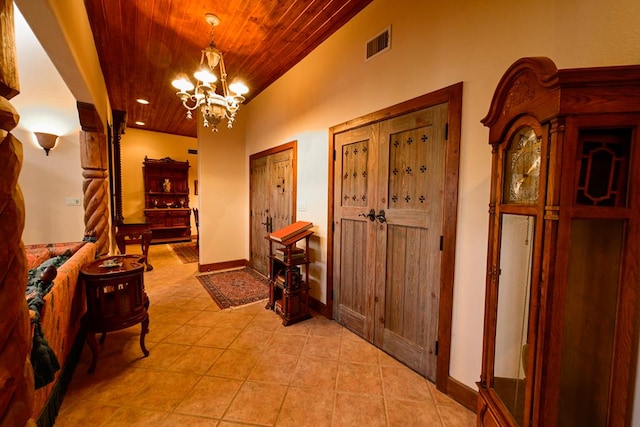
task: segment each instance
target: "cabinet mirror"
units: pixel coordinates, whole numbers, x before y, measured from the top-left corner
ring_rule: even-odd
[[[523,422],[527,361],[527,340],[533,252],[533,241],[535,220],[534,216],[503,214],[502,219],[496,333],[494,371],[494,388],[500,399],[520,426]]]

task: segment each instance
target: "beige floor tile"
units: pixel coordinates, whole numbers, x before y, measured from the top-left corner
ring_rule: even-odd
[[[238,336],[242,331],[242,329],[232,327],[228,325],[221,325],[219,324],[210,328],[210,331],[199,340],[198,345],[202,346],[219,348],[224,349],[228,348],[231,344]]]
[[[280,334],[301,335],[305,336],[309,335],[312,328],[310,323],[312,319],[306,321],[293,324],[285,327],[280,320],[278,320],[279,324],[278,328],[276,328],[276,332]]]
[[[379,365],[361,364],[346,362],[339,362],[338,366],[337,385],[337,391],[342,392],[369,394],[382,396],[382,382]]]
[[[443,423],[443,427],[475,427],[477,422],[474,412],[468,410],[457,403],[452,404],[454,405],[439,405],[438,407]]]
[[[210,327],[216,326],[220,322],[221,316],[214,312],[214,313],[206,311],[200,311],[197,315],[187,322],[186,323],[190,325]]]
[[[150,383],[154,381],[157,376],[162,375],[160,372],[146,369],[128,368],[118,375],[114,375],[107,381],[102,382],[96,385],[91,385],[91,393],[86,395],[85,399],[102,404],[125,405],[134,396],[143,389]]]
[[[164,372],[143,388],[134,396],[124,404],[128,407],[154,409],[167,412],[172,412],[200,379],[199,375],[177,372]]]
[[[435,405],[431,402],[421,402],[386,399],[387,408],[388,424],[390,426],[422,427],[427,426],[436,427],[442,425],[438,411]]]
[[[265,382],[277,384],[288,385],[290,382],[296,367],[298,359],[298,356],[294,356],[280,355],[276,357],[264,353],[258,360],[247,380]]]
[[[145,337],[145,342],[159,342],[161,341],[181,327],[181,324],[167,323],[160,322],[156,319],[150,316],[149,331]]]
[[[125,426],[148,427],[154,427],[156,426],[167,417],[168,413],[156,410],[152,410],[129,407],[121,408],[103,423],[100,427],[120,427]],[[86,423],[89,420],[85,420]]]
[[[311,319],[310,324],[311,329],[310,332],[311,335],[320,336],[341,336],[344,328],[339,324],[333,321],[327,319],[321,316],[318,316]]]
[[[132,365],[139,368],[166,370],[179,360],[191,346],[179,344],[164,343],[154,343],[153,347],[149,348],[149,356],[147,357],[138,359],[132,362]]]
[[[352,335],[351,338],[343,338],[342,341],[340,355],[340,360],[361,363],[378,364],[378,349],[362,339],[356,336]]]
[[[381,427],[386,426],[385,406],[382,398],[370,395],[349,394],[343,393],[336,393],[332,422],[332,427],[355,427],[353,426]]]
[[[307,340],[307,335],[294,335],[279,333],[280,332],[273,334],[273,335],[264,352],[271,355],[300,355]]]
[[[158,314],[152,317],[150,314],[150,322],[159,323],[170,323],[182,325],[186,324],[201,313],[201,310],[193,310],[181,308],[166,308]]]
[[[170,413],[164,420],[157,424],[158,427],[176,427],[180,426],[197,427],[213,427],[218,426],[219,421],[216,419],[196,416],[179,414],[175,413]]]
[[[216,377],[202,377],[199,381],[184,398],[174,411],[176,413],[220,419],[237,393],[243,382],[239,380]]]
[[[86,426],[87,420],[91,420],[92,424],[98,426],[105,422],[120,409],[118,406],[101,404],[87,401],[79,402],[67,403],[61,407],[60,411],[56,419],[55,427],[67,427]]]
[[[197,326],[185,324],[183,325],[171,334],[161,341],[167,343],[193,345],[199,342],[203,336],[207,335],[211,331],[211,327]]]
[[[285,398],[277,420],[276,425],[280,427],[305,427],[303,426],[316,427],[331,426],[331,421],[333,409],[334,394],[333,390],[322,390],[290,387]]]
[[[222,419],[228,421],[232,421],[268,425],[273,425],[275,422],[287,390],[286,386],[247,381],[242,386]]]
[[[331,390],[335,390],[336,386],[336,381],[338,369],[338,362],[334,361],[317,358],[300,357],[299,361],[291,381],[292,386],[324,389]]]
[[[197,346],[190,346],[178,360],[166,369],[173,371],[198,374],[199,375],[204,375],[211,367],[224,351],[223,349]]]
[[[227,349],[216,361],[207,372],[206,375],[225,377],[244,380],[249,376],[260,356],[254,353],[232,349]]]
[[[255,315],[253,314],[240,311],[225,311],[221,312],[220,321],[217,325],[223,327],[228,327],[238,329],[242,329],[246,328],[249,323],[253,320]]]
[[[323,358],[329,360],[338,360],[340,352],[341,337],[337,336],[314,336],[308,339],[302,352],[302,356],[307,357]]]
[[[426,380],[421,376],[408,368],[403,366],[397,367],[381,366],[381,368],[385,398],[420,401],[425,401],[434,402]]]
[[[272,332],[268,332],[256,329],[244,329],[229,346],[230,349],[242,350],[247,351],[263,352],[267,347],[273,334]]]

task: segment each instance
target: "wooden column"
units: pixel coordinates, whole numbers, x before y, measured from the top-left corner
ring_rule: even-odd
[[[27,280],[27,266],[26,257],[21,238],[24,229],[25,207],[18,181],[23,159],[22,143],[10,133],[18,124],[19,116],[9,100],[19,93],[19,86],[16,65],[13,8],[13,0],[0,0],[0,166],[0,237],[0,318],[0,425],[24,426],[34,421],[29,419],[33,405],[34,387],[33,373],[29,357],[31,346],[31,338],[29,314],[24,293]]]
[[[80,150],[84,181],[83,180],[85,233],[95,233],[98,254],[108,254],[110,245],[109,204],[108,172],[108,163],[107,138],[103,130],[104,128],[92,104],[78,102],[77,106],[82,130],[80,134]]]

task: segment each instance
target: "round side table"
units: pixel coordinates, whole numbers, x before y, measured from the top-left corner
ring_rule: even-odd
[[[149,319],[148,312],[149,300],[144,287],[144,277],[145,257],[138,255],[118,255],[100,258],[84,265],[80,271],[80,278],[84,281],[86,292],[87,311],[81,320],[86,330],[86,339],[92,353],[92,361],[88,373],[93,373],[97,364],[98,350],[95,334],[101,332],[100,344],[104,342],[107,332],[119,330],[141,323],[140,346],[145,358],[149,353],[145,346],[144,339],[149,330]]]

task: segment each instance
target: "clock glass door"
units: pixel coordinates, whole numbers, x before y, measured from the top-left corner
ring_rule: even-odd
[[[527,368],[529,307],[530,303],[533,251],[535,216],[508,214],[502,214],[501,240],[496,328],[494,371],[494,383],[493,388],[518,425],[522,425],[525,413],[525,394],[527,378]]]

